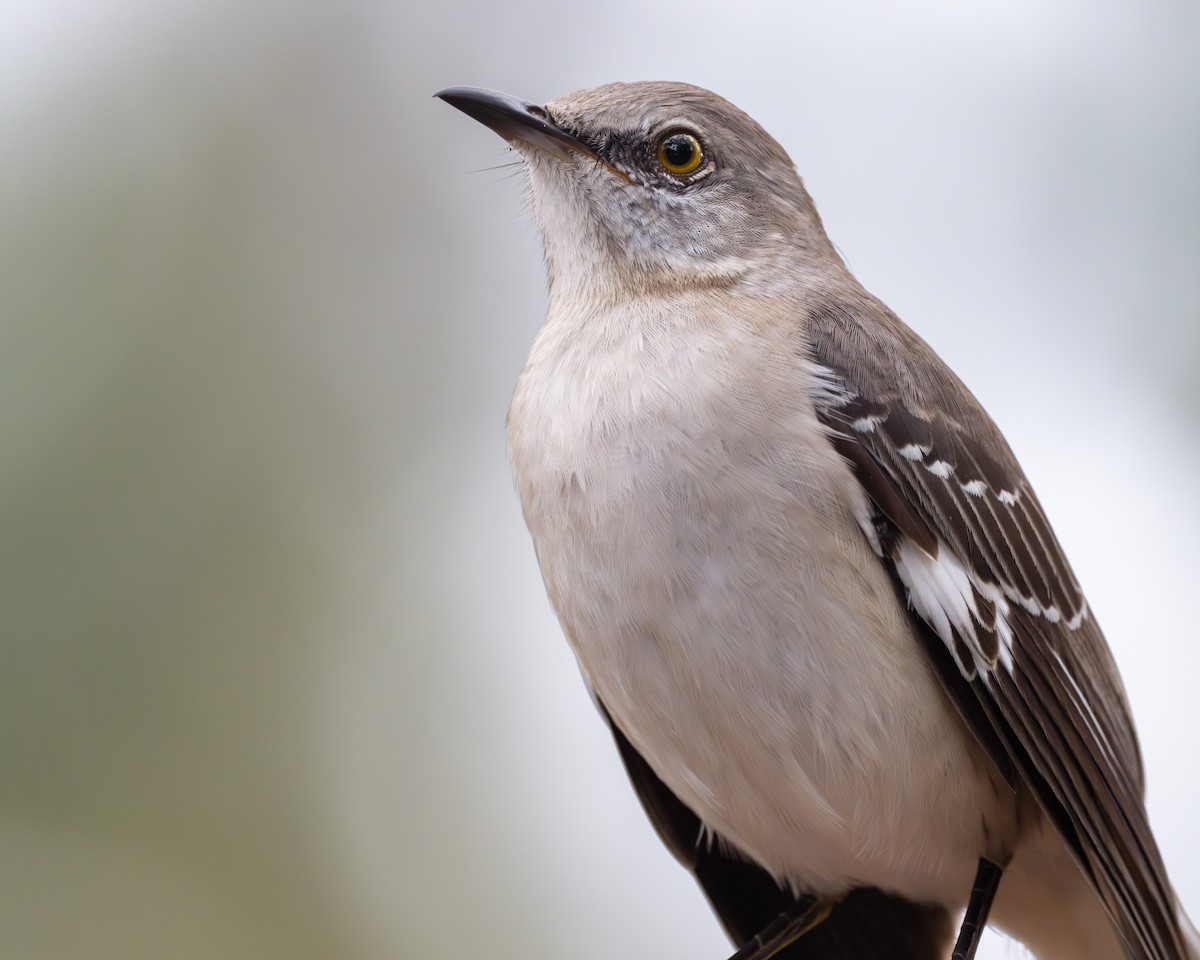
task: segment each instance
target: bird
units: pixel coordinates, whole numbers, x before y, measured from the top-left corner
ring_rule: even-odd
[[[1126,694],[1106,640],[1035,493],[1000,430],[961,380],[914,331],[857,281],[834,246],[788,153],[753,118],[714,93],[681,82],[633,82],[586,89],[540,105],[483,88],[451,87],[435,95],[498,133],[521,155],[545,252],[549,306],[514,391],[505,427],[514,481],[550,601],[642,804],[666,848],[694,875],[737,950],[735,960],[970,960],[989,922],[1045,960],[1200,960],[1200,941],[1170,885],[1144,806],[1145,773]]]

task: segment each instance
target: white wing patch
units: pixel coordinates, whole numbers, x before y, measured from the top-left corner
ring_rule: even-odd
[[[862,433],[873,433],[877,427],[884,422],[885,418],[878,415],[870,415],[855,420],[851,423],[851,427],[855,432]]]
[[[916,611],[934,630],[952,652],[956,650],[955,634],[965,643],[973,659],[973,672],[984,676],[996,668],[996,661],[986,654],[979,638],[979,628],[994,629],[999,641],[999,663],[1008,672],[1012,667],[1013,634],[1008,622],[1009,605],[1001,589],[972,575],[948,546],[939,539],[937,557],[932,557],[902,538],[895,559],[897,572],[908,590],[911,604]],[[976,596],[991,601],[995,608],[995,626],[983,622]],[[972,665],[960,664],[966,674]]]
[[[1045,606],[1006,581],[980,578],[939,536],[934,557],[902,535],[896,538],[894,549],[885,548],[883,536],[875,524],[881,515],[862,489],[863,498],[854,504],[854,516],[877,557],[891,559],[907,591],[911,607],[928,623],[947,646],[967,678],[990,676],[998,667],[1012,673],[1014,637],[1009,620],[1014,604],[1070,631],[1077,630],[1089,613],[1083,598],[1068,620],[1057,605]],[[984,498],[990,490],[988,481],[965,472],[956,475],[956,464],[939,456],[924,462],[934,451],[934,445],[912,441],[893,448],[898,456],[914,464],[920,463],[928,474],[954,485],[968,498]],[[844,408],[859,398],[839,374],[814,361],[809,367],[818,389],[813,399],[819,410],[834,411]],[[889,421],[888,412],[870,412],[869,405],[860,416],[843,418],[849,433],[830,426],[831,437],[862,436],[861,443],[869,449],[868,435],[883,433],[880,428]],[[1026,500],[1021,489],[990,488],[996,501],[1011,509]],[[1003,550],[1008,535],[1002,528],[993,532],[1002,542],[992,548]],[[997,642],[990,642],[993,632]]]
[[[1086,605],[1069,620],[1064,620],[1057,607],[1044,608],[1031,598],[1023,597],[1010,585],[988,582],[969,571],[956,554],[945,542],[939,539],[936,557],[932,557],[905,538],[900,538],[894,559],[897,572],[907,589],[911,606],[928,623],[957,658],[956,636],[970,652],[973,663],[959,665],[969,680],[975,675],[987,676],[999,666],[1009,673],[1012,669],[1014,636],[1009,620],[1012,603],[1017,603],[1030,612],[1073,631],[1079,628],[1087,613]],[[980,639],[980,630],[995,632],[998,639],[998,657],[994,659],[987,654]],[[995,625],[986,622],[979,600],[986,601],[995,611]]]

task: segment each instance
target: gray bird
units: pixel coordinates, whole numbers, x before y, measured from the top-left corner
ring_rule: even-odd
[[[914,960],[971,955],[988,918],[1044,959],[1200,960],[1200,945],[1171,888],[1143,806],[1144,771],[1124,689],[1105,640],[1036,497],[1004,438],[972,394],[930,348],[848,272],[786,152],[751,117],[712,93],[680,83],[608,84],[539,106],[491,91],[456,87],[437,95],[502,135],[524,158],[545,247],[550,304],[508,411],[508,443],[516,484],[550,599],[648,814],[669,850],[696,876],[744,960],[827,958]],[[952,914],[968,907],[956,943]]]

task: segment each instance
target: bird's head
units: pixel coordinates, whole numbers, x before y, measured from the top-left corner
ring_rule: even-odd
[[[475,88],[449,88],[436,95],[494,130],[522,154],[529,174],[535,212],[545,243],[551,288],[598,296],[749,283],[758,287],[776,286],[797,257],[836,258],[811,201],[787,153],[757,122],[727,101],[703,89],[677,82],[617,83],[581,91],[540,106],[503,94]]]

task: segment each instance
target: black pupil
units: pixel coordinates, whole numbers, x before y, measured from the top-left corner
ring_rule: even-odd
[[[663,156],[669,165],[676,167],[684,167],[690,164],[694,159],[696,148],[694,141],[690,137],[683,135],[672,135],[663,143]]]

